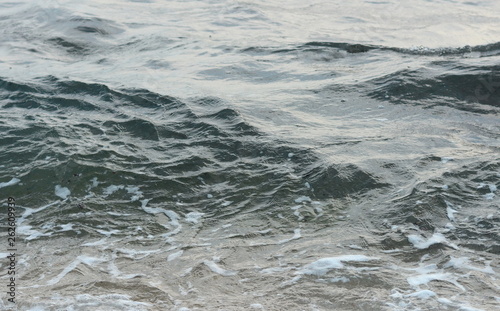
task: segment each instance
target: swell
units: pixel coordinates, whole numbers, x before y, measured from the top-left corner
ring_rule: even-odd
[[[53,77],[44,77],[30,84],[16,83],[4,79],[0,80],[0,103],[3,116],[9,116],[10,122],[3,124],[6,133],[1,144],[5,148],[0,157],[9,165],[1,177],[18,176],[24,185],[13,192],[27,203],[54,201],[54,186],[60,185],[69,189],[73,198],[84,198],[91,187],[98,196],[86,200],[97,208],[105,208],[102,194],[109,185],[140,185],[144,197],[152,198],[150,205],[172,203],[181,200],[186,208],[200,209],[212,214],[226,217],[245,210],[262,209],[272,210],[283,204],[290,205],[299,196],[325,201],[359,197],[390,185],[353,164],[326,162],[313,152],[269,136],[255,128],[234,108],[217,98],[199,98],[186,101],[144,90],[127,89],[114,90],[104,85],[60,80]],[[131,196],[123,191],[116,202],[128,202]],[[96,177],[100,184],[94,190],[91,179]]]
[[[409,49],[394,48],[379,46],[329,42],[311,42],[300,46],[277,50],[262,48],[253,48],[242,51],[253,55],[278,54],[287,55],[288,60],[300,61],[319,69],[319,63],[336,63],[335,67],[325,67],[325,71],[332,68],[330,75],[324,73],[316,79],[332,82],[326,87],[322,85],[322,90],[333,91],[339,94],[346,92],[354,92],[384,102],[422,106],[428,108],[443,106],[476,113],[489,114],[497,114],[500,107],[500,69],[495,60],[499,51],[500,43],[470,47],[429,50],[421,48]],[[352,58],[356,65],[346,74],[343,68],[346,58]],[[363,69],[364,64],[377,69]],[[478,64],[477,59],[484,59],[483,64]],[[467,56],[472,53],[479,53],[479,55]],[[303,76],[304,81],[310,79]],[[407,60],[411,54],[411,61]],[[291,73],[284,73],[291,77]]]
[[[472,46],[433,48],[427,48],[422,46],[406,48],[385,46],[373,44],[366,44],[342,42],[332,42],[313,41],[298,45],[292,45],[283,48],[261,47],[250,47],[242,48],[239,52],[248,53],[261,53],[284,54],[304,50],[312,50],[321,51],[326,49],[344,51],[351,54],[364,53],[375,51],[389,51],[401,54],[428,56],[462,56],[471,53],[480,53],[480,56],[487,57],[494,56],[500,54],[500,42],[482,45]]]
[[[435,63],[432,69],[422,68],[412,70],[404,69],[370,81],[363,85],[369,90],[367,96],[381,100],[386,100],[398,104],[411,104],[429,107],[438,106],[446,106],[478,113],[488,113],[497,114],[500,107],[500,66],[463,66],[451,73],[434,75],[436,69],[448,70],[452,68],[443,68],[441,64]]]

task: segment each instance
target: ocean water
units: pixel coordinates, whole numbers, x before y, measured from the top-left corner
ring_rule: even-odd
[[[327,1],[250,1],[71,0],[65,1],[0,1],[0,190],[2,234],[0,240],[0,310],[57,310],[271,310],[498,310],[500,303],[500,121],[500,2],[491,0]],[[16,303],[8,302],[9,260],[7,198],[16,199]]]

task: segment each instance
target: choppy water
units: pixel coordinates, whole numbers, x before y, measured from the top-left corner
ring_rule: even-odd
[[[360,1],[162,1],[0,1],[0,198],[6,207],[9,195],[17,199],[17,310],[475,310],[496,310],[500,302],[499,264],[500,244],[500,152],[500,3],[493,1]],[[7,259],[0,260],[2,286],[7,285]],[[8,256],[6,228],[0,243],[2,258]],[[15,309],[4,292],[0,305],[3,310]],[[3,206],[0,220],[5,228],[8,214]]]

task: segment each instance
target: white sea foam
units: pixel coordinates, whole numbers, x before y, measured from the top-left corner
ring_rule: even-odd
[[[436,273],[421,274],[419,275],[411,276],[407,278],[407,282],[412,286],[417,287],[421,285],[426,284],[432,281],[442,281],[447,282],[453,284],[459,288],[463,291],[465,291],[465,289],[462,285],[457,282],[458,277],[450,273],[442,272],[438,272]]]
[[[173,253],[169,255],[168,254],[167,261],[169,262],[174,260],[180,257],[184,252],[185,251],[181,250],[180,251]]]
[[[103,235],[108,236],[106,237],[110,237],[111,235],[120,233],[120,230],[115,229],[108,231],[103,230],[99,229],[96,229],[96,231]]]
[[[271,274],[283,272],[292,269],[291,267],[272,267],[270,268],[266,268],[259,271],[260,273],[265,274]]]
[[[195,212],[191,212],[185,215],[185,221],[195,224],[199,223],[200,220],[205,213]]]
[[[489,261],[484,268],[480,268],[472,265],[468,257],[454,257],[452,256],[450,260],[444,266],[445,268],[452,267],[458,269],[465,269],[477,271],[489,274],[495,274],[495,272],[490,265]]]
[[[103,190],[103,194],[107,195],[107,196],[112,194],[120,190],[125,188],[125,186],[121,185],[111,185],[109,186]]]
[[[486,200],[493,200],[493,199],[495,196],[495,194],[493,193],[488,193],[483,196]]]
[[[76,298],[79,303],[87,302],[88,303],[95,303],[96,301],[105,302],[105,305],[114,308],[119,308],[123,311],[123,307],[136,308],[137,311],[146,310],[142,307],[151,307],[152,305],[148,303],[144,302],[134,301],[131,296],[122,294],[110,294],[97,296],[93,296],[86,294],[81,295],[77,295]]]
[[[116,251],[125,255],[124,257],[137,260],[142,259],[152,254],[161,252],[162,251],[161,249],[153,250],[147,250],[141,251],[132,249],[128,249],[121,248],[117,249],[116,250]]]
[[[66,187],[63,187],[59,185],[56,185],[55,188],[55,194],[59,197],[63,199],[65,199],[71,194],[70,190]]]
[[[289,280],[287,280],[281,283],[280,286],[280,287],[284,287],[292,285],[298,283],[298,282],[302,277],[302,275],[296,275],[296,276]]]
[[[436,296],[436,293],[430,290],[421,290],[416,292],[415,292],[411,294],[405,295],[408,297],[416,297],[420,299],[428,299]]]
[[[426,240],[425,238],[419,235],[410,235],[407,237],[409,242],[413,244],[415,248],[421,249],[425,249],[435,244],[445,244],[457,249],[459,248],[457,246],[453,244],[448,242],[446,238],[440,233],[434,233],[433,236]]]
[[[28,225],[24,225],[20,226],[18,224],[17,231],[20,235],[25,235],[28,237],[24,238],[29,241],[30,240],[36,239],[40,237],[53,235],[52,234],[52,232],[43,233],[39,231],[32,229],[32,226]]]
[[[63,269],[58,275],[47,282],[47,285],[54,285],[58,283],[62,278],[75,269],[78,265],[82,263],[92,268],[95,264],[104,262],[104,260],[102,259],[82,255],[80,256],[79,256]]]
[[[294,240],[298,239],[302,237],[301,234],[301,229],[298,228],[294,230],[294,236],[288,239],[284,239],[277,242],[277,244],[283,244],[288,242]]]
[[[62,229],[58,231],[62,232],[65,231],[69,231],[73,230],[73,228],[74,224],[68,223],[70,224],[59,225],[61,228]]]
[[[17,178],[12,178],[10,181],[6,182],[4,182],[0,183],[0,188],[1,188],[14,185],[19,183],[21,180]]]
[[[125,274],[120,271],[116,265],[115,261],[118,256],[117,255],[115,251],[112,255],[112,260],[109,261],[108,266],[108,270],[113,277],[121,279],[130,279],[141,276],[146,276],[143,274]]]
[[[53,296],[48,298],[46,302],[40,302],[41,299],[37,299],[37,305],[35,306],[28,307],[27,311],[37,311],[60,310],[74,311],[79,310],[112,310],[135,311],[146,311],[151,310],[152,305],[149,303],[134,301],[129,295],[117,294],[111,294],[95,296],[88,294],[82,294],[74,296],[62,296],[58,294],[54,294]]]
[[[330,277],[329,282],[334,283],[347,283],[351,280],[349,278],[345,277],[337,277],[335,278],[331,278]]]
[[[25,209],[19,222],[20,223],[29,216],[35,213],[42,211],[47,208],[61,203],[60,201],[56,201],[54,202],[53,202],[38,208],[25,208]]]
[[[128,186],[125,188],[129,194],[133,194],[131,198],[132,203],[134,201],[140,200],[139,199],[143,196],[143,192],[139,190],[139,187],[135,186]]]
[[[124,213],[121,213],[110,211],[106,212],[106,213],[113,216],[129,216],[133,214]]]
[[[309,202],[311,202],[312,201],[310,197],[306,196],[302,196],[296,199],[295,200],[296,203]]]
[[[304,274],[321,276],[326,274],[329,271],[333,269],[341,269],[345,268],[344,262],[361,262],[377,260],[379,259],[375,257],[370,257],[362,255],[344,255],[340,256],[323,258],[311,263],[306,265],[295,273],[300,274]]]
[[[174,235],[180,232],[183,226],[179,223],[180,217],[177,213],[171,210],[167,210],[163,208],[156,208],[148,207],[147,204],[150,201],[147,199],[141,201],[143,210],[147,212],[147,213],[154,214],[162,213],[167,216],[170,220],[169,224],[177,228],[175,228],[175,229],[162,235],[162,236],[167,237]]]
[[[98,177],[95,177],[91,179],[92,184],[90,185],[89,189],[91,189],[97,187],[100,183],[97,178]]]
[[[212,272],[225,276],[232,276],[237,274],[239,272],[224,269],[217,265],[214,261],[206,260],[203,262]]]
[[[108,244],[108,239],[106,238],[105,238],[92,242],[90,242],[82,244],[82,246],[89,246],[87,247],[94,246],[98,246]]]
[[[447,209],[447,215],[450,220],[451,221],[455,221],[455,217],[454,214],[457,213],[457,210],[455,210],[448,206]]]
[[[497,189],[496,185],[492,184],[490,184],[480,183],[478,187],[477,187],[478,189],[488,187],[491,193],[496,192],[497,190]]]

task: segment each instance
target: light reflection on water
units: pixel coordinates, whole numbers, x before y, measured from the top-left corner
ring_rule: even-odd
[[[470,309],[493,310],[498,300],[498,167],[499,52],[496,2],[414,1],[404,3],[356,1],[348,2],[271,2],[155,1],[29,2],[13,4],[1,1],[0,92],[1,161],[0,190],[19,203],[19,306],[27,310],[196,310],[445,310]],[[2,295],[2,307],[10,307]]]

